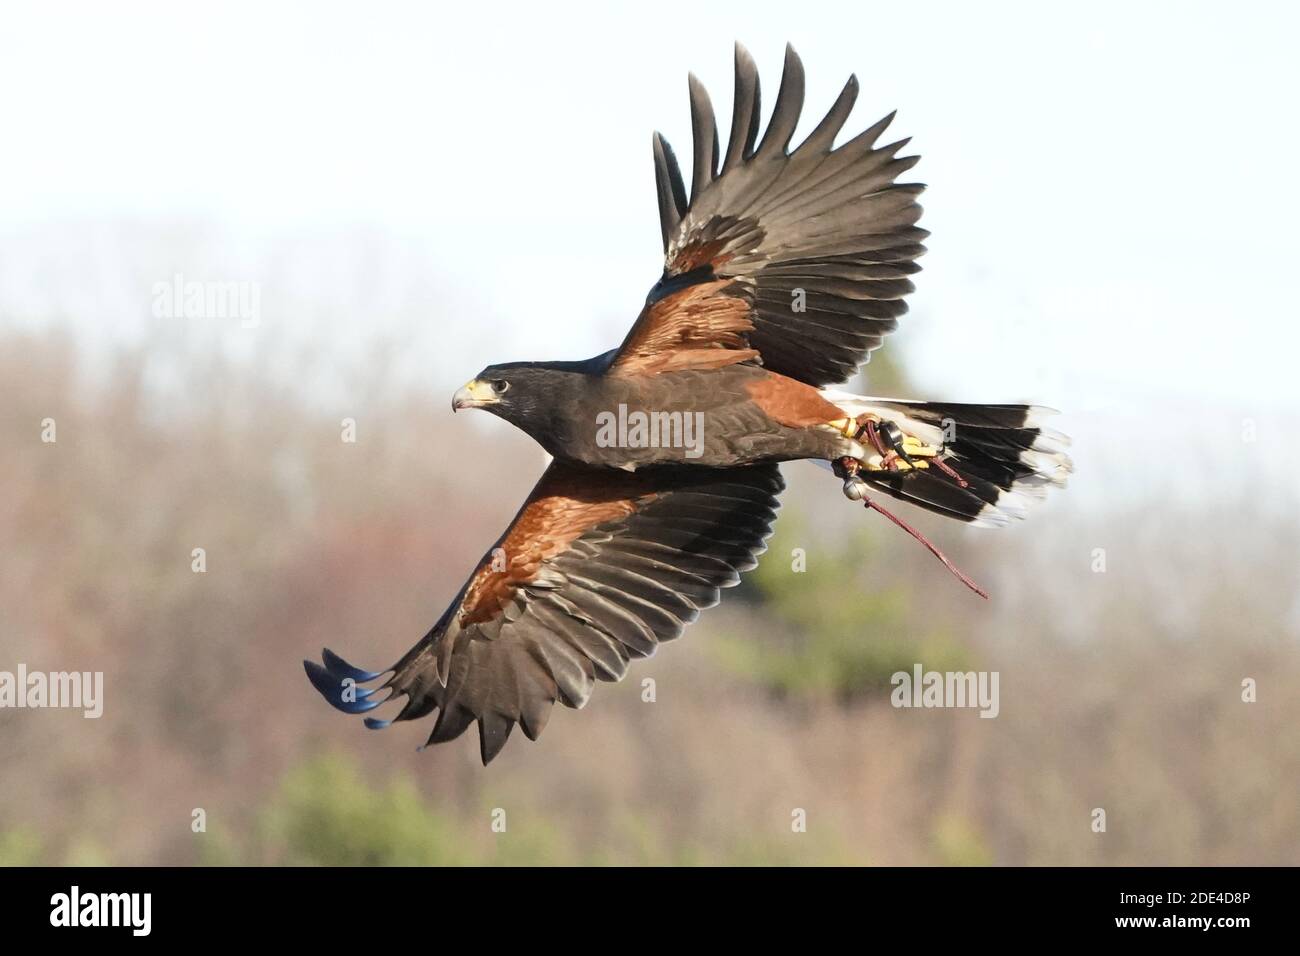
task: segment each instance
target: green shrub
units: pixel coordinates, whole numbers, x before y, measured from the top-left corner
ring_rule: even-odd
[[[13,829],[0,832],[0,867],[29,866],[43,865],[44,860],[44,843],[39,835],[27,829]]]
[[[398,780],[377,788],[364,781],[354,764],[342,756],[332,755],[313,759],[289,772],[267,806],[261,811],[256,828],[256,850],[261,862],[291,865],[381,865],[448,866],[472,862],[454,821],[425,805],[412,784]]]
[[[871,575],[877,544],[869,530],[855,531],[845,542],[807,552],[804,570],[792,570],[791,550],[813,540],[796,513],[785,513],[767,555],[750,578],[748,592],[763,617],[775,625],[759,634],[725,635],[713,645],[723,665],[781,697],[834,699],[846,703],[891,690],[890,677],[898,671],[910,671],[916,662],[936,670],[970,670],[968,652],[944,633],[926,629],[909,610],[909,592],[900,586],[882,587]]]

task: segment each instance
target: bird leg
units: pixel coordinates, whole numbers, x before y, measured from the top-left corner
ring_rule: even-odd
[[[905,434],[894,422],[879,419],[868,413],[859,417],[855,439],[860,441],[865,438],[880,458],[878,463],[863,461],[868,470],[897,472],[905,469],[924,469],[932,465],[963,488],[968,488],[970,483],[943,460],[945,449],[928,445],[914,436]]]
[[[905,435],[895,423],[880,419],[868,413],[858,419],[859,426],[855,438],[860,441],[865,438],[875,450],[878,461],[867,460],[863,463],[871,470],[897,471],[907,469],[928,467],[925,462],[918,462],[913,456],[928,457],[936,452],[912,436]]]
[[[869,440],[880,456],[882,469],[897,470],[896,465],[897,453],[892,449],[887,449],[883,440],[876,422],[873,418],[867,417],[862,423],[858,435],[859,439],[864,436]]]

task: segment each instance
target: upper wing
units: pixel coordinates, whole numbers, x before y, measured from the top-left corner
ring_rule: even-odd
[[[896,156],[907,140],[875,148],[893,113],[836,149],[832,147],[855,102],[859,86],[852,76],[826,117],[792,153],[788,149],[804,103],[804,74],[799,58],[789,46],[772,120],[757,146],[760,105],[759,78],[751,56],[736,46],[736,89],[729,144],[721,156],[711,102],[700,82],[689,78],[695,150],[690,201],[672,150],[658,133],[653,142],[665,263],[664,275],[612,364],[611,372],[638,373],[759,359],[767,369],[817,386],[848,379],[903,315],[926,231],[916,226],[922,210],[915,200],[924,186],[893,182],[920,158]]]
[[[454,739],[477,720],[484,764],[497,755],[517,721],[531,740],[541,734],[555,700],[575,708],[584,706],[597,679],[616,682],[625,674],[630,659],[648,656],[719,599],[719,589],[739,583],[739,572],[754,568],[775,516],[782,479],[774,463],[731,469],[681,466],[626,472],[552,463],[506,532],[435,627],[393,667],[384,672],[360,671],[326,650],[321,665],[305,661],[309,678],[332,705],[346,712],[363,713],[394,697],[407,697],[395,720],[415,719],[440,709],[429,744]],[[357,686],[391,673],[377,688]],[[390,721],[366,720],[368,727],[385,727]],[[372,696],[388,688],[388,697]]]

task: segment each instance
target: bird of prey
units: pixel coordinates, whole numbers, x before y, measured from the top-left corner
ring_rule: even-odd
[[[304,661],[309,679],[333,706],[348,713],[365,713],[392,699],[402,704],[391,720],[365,719],[371,729],[437,712],[429,744],[453,740],[476,722],[484,765],[497,755],[517,723],[535,741],[557,702],[584,707],[597,681],[618,681],[637,659],[678,635],[756,563],[777,512],[781,461],[810,459],[831,465],[847,496],[883,513],[920,539],[974,590],[983,594],[934,547],[870,496],[878,492],[973,525],[998,525],[1017,517],[1070,471],[1063,435],[1043,428],[1038,406],[960,404],[863,397],[830,387],[852,377],[903,315],[927,232],[918,227],[920,184],[896,182],[919,158],[899,155],[907,140],[877,146],[893,113],[836,147],[860,88],[853,76],[807,139],[790,149],[804,100],[804,67],[789,46],[772,115],[760,137],[760,80],[752,57],[737,45],[731,130],[723,152],[709,95],[693,75],[688,81],[694,145],[689,192],[669,143],[655,133],[653,151],[664,268],[621,346],[584,362],[514,362],[489,366],[453,395],[453,409],[481,408],[511,423],[535,439],[553,459],[505,533],[484,556],[450,607],[419,642],[386,671],[364,671],[325,649],[321,664]]]

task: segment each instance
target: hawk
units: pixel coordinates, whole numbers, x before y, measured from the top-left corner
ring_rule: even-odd
[[[621,346],[584,362],[512,362],[487,367],[453,395],[453,409],[480,408],[510,422],[537,441],[553,459],[505,533],[484,556],[441,619],[399,661],[384,671],[364,671],[325,649],[321,663],[305,662],[308,677],[331,705],[347,713],[364,713],[392,700],[402,704],[391,720],[365,718],[372,729],[437,713],[428,743],[451,741],[476,723],[484,765],[497,756],[516,725],[533,741],[543,732],[555,702],[583,708],[598,681],[619,681],[631,663],[678,635],[756,563],[777,513],[781,462],[808,458],[831,466],[847,496],[881,512],[918,538],[973,589],[982,593],[930,543],[871,497],[877,492],[972,525],[999,525],[1016,518],[1070,472],[1064,437],[1040,425],[1045,410],[1035,406],[960,404],[863,397],[830,387],[851,377],[898,324],[928,232],[918,226],[920,184],[897,182],[919,159],[899,154],[908,140],[877,146],[893,113],[836,147],[859,91],[853,76],[808,138],[790,148],[804,100],[804,67],[789,46],[773,112],[760,139],[759,75],[749,53],[736,45],[734,101],[726,150],[721,149],[711,100],[694,75],[688,80],[694,144],[689,192],[670,145],[656,132],[652,143],[664,269]]]

